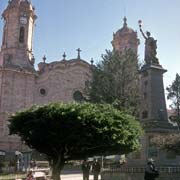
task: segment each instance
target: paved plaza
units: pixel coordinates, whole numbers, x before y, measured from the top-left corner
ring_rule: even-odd
[[[78,174],[67,174],[61,175],[61,180],[83,180],[83,175],[80,173],[76,173]],[[93,180],[93,175],[90,175],[90,176],[89,180]],[[101,179],[99,175],[99,179],[97,180],[100,180]]]

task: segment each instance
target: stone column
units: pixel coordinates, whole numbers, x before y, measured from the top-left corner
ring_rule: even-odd
[[[168,122],[167,115],[166,105],[165,98],[163,80],[163,74],[167,71],[161,67],[163,66],[158,65],[154,65],[152,64],[150,65],[145,65],[141,68],[140,73],[141,81],[142,99],[141,112],[140,116],[143,122],[144,121],[151,121]]]
[[[165,97],[163,79],[163,74],[168,70],[165,70],[161,65],[152,63],[150,64],[146,64],[142,67],[140,71],[141,91],[140,119],[141,121],[145,131],[145,135],[142,142],[142,146],[143,150],[141,150],[141,157],[143,162],[145,160],[144,164],[148,158],[153,158],[156,162],[156,164],[161,166],[164,165],[170,165],[174,163],[176,164],[178,162],[178,158],[174,159],[168,159],[168,153],[161,151],[158,147],[154,146],[152,142],[152,138],[162,134],[166,134],[176,132],[177,128],[173,126],[169,123],[167,113]]]

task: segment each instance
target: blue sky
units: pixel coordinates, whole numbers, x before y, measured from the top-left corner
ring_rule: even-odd
[[[34,35],[34,45],[33,47],[36,60],[36,64],[40,62],[44,53],[47,57],[47,61],[49,62],[62,59],[63,52],[66,52],[68,60],[69,59],[77,57],[76,48],[82,48],[81,58],[89,62],[92,57],[97,63],[101,58],[101,54],[105,53],[105,49],[112,49],[111,42],[112,38],[112,34],[122,27],[123,22],[122,19],[126,15],[128,22],[128,26],[138,31],[138,35],[141,43],[139,47],[139,57],[141,61],[143,59],[144,41],[138,29],[138,21],[140,18],[143,22],[143,27],[144,31],[150,31],[152,35],[157,41],[158,48],[157,51],[159,60],[163,67],[169,71],[164,76],[165,87],[170,84],[175,77],[176,72],[180,74],[180,24],[179,20],[180,14],[180,0],[149,0],[151,1],[143,0],[31,0],[36,9],[36,13],[38,17],[36,24]],[[6,7],[8,0],[0,0],[0,13]],[[3,20],[0,20],[0,37],[2,37]]]

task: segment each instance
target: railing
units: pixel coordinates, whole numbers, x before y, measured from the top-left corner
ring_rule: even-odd
[[[118,168],[105,168],[103,169],[103,173],[107,173],[105,172],[110,173],[144,173],[145,169],[144,167],[122,167]],[[167,173],[165,174],[169,173],[167,174],[176,173],[180,173],[180,166],[176,166],[178,167],[157,167],[157,169],[158,169],[160,173]]]

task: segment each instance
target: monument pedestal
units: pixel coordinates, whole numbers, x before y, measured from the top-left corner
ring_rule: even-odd
[[[141,84],[141,88],[142,92],[141,97],[141,119],[142,123],[143,121],[147,122],[149,120],[151,121],[166,122],[168,123],[166,106],[164,90],[163,79],[163,74],[167,71],[161,67],[163,66],[150,64],[151,65],[145,65],[141,68],[140,72]]]
[[[145,133],[144,137],[142,137],[141,141],[142,147],[140,152],[131,154],[128,160],[130,165],[134,166],[138,164],[138,166],[145,166],[148,158],[153,158],[156,162],[156,164],[160,166],[171,165],[175,165],[179,164],[180,159],[171,153],[164,152],[157,147],[152,143],[152,138],[153,138],[159,135],[178,132],[176,127],[169,123],[167,113],[165,98],[163,80],[163,75],[166,71],[161,65],[155,64],[146,64],[141,68],[140,73],[141,103],[140,108],[140,120],[143,127],[144,127]]]

